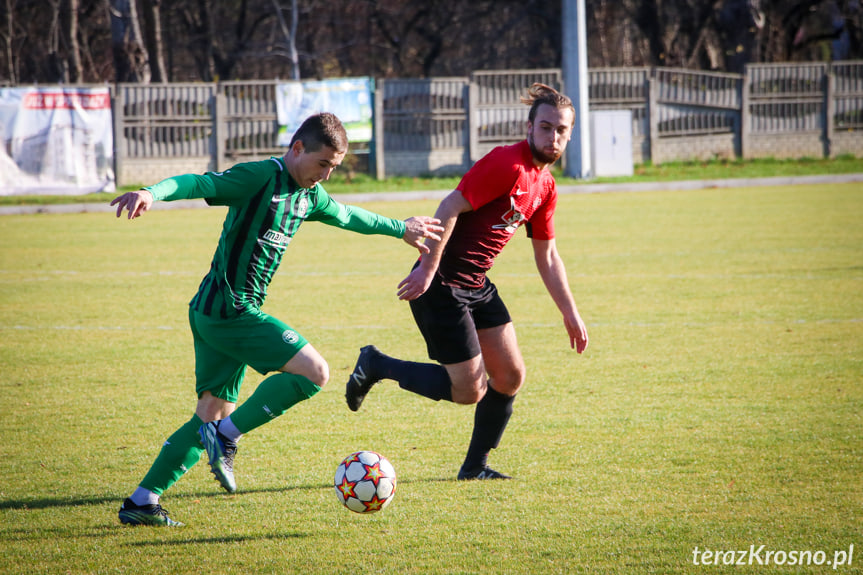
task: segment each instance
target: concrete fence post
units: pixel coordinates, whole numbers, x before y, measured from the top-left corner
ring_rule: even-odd
[[[751,109],[750,106],[750,92],[751,82],[747,65],[744,69],[743,77],[741,81],[741,92],[740,103],[741,107],[740,118],[740,151],[741,159],[748,159],[750,154]]]
[[[382,180],[386,178],[385,151],[385,124],[384,107],[385,79],[375,79],[373,95],[373,139],[372,146],[370,151],[373,157],[371,167],[373,170],[375,179]]]
[[[124,95],[122,89],[119,85],[115,85],[113,91],[112,105],[113,127],[113,149],[115,186],[118,188],[124,184],[123,180],[123,163],[125,154],[124,127]]]
[[[834,136],[834,122],[836,102],[834,97],[835,91],[835,78],[832,68],[828,63],[825,73],[824,90],[825,88],[824,139],[825,139],[824,152],[825,157],[830,158],[835,156],[833,144]]]
[[[650,161],[655,165],[660,165],[659,148],[659,123],[658,100],[658,86],[655,78],[651,77],[647,79],[648,85],[648,106],[649,128],[649,153]]]
[[[479,90],[478,85],[473,82],[469,82],[467,86],[467,104],[468,108],[466,111],[468,120],[467,124],[469,133],[468,136],[469,158],[471,166],[475,162],[480,159],[479,142],[478,134],[479,124],[478,104]]]
[[[221,85],[217,84],[212,99],[212,128],[211,147],[212,169],[216,171],[221,171],[227,167],[226,148],[226,140],[228,136],[227,123],[227,102],[226,97],[222,90]]]

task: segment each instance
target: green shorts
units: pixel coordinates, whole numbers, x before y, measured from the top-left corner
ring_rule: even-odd
[[[304,337],[283,322],[260,311],[249,311],[230,319],[215,318],[200,313],[189,307],[189,320],[194,342],[196,386],[198,397],[207,391],[220,398],[232,402],[237,401],[247,365],[262,374],[278,370],[309,342]]]

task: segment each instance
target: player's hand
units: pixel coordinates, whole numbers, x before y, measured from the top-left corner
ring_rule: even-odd
[[[425,239],[440,241],[439,233],[443,232],[444,228],[440,224],[440,220],[433,217],[425,216],[415,216],[404,221],[406,227],[403,239],[406,243],[415,247],[422,253],[429,253],[430,249],[423,241]]]
[[[585,324],[580,316],[576,313],[575,318],[564,318],[565,327],[569,335],[571,347],[576,350],[579,354],[583,353],[586,349],[588,345],[588,336]]]
[[[110,202],[110,206],[117,205],[116,217],[120,217],[124,209],[128,209],[128,219],[132,219],[142,216],[152,205],[154,200],[150,191],[144,189],[125,193],[115,198]]]
[[[409,275],[398,284],[398,296],[400,300],[411,301],[421,296],[428,288],[434,276],[434,270],[429,271],[425,270],[422,264],[413,269]]]

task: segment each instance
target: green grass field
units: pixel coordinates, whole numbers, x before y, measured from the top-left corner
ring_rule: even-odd
[[[812,176],[831,174],[855,174],[863,172],[863,158],[846,155],[824,158],[721,160],[674,162],[655,165],[649,163],[636,165],[632,176],[603,177],[587,179],[565,178],[559,166],[553,170],[559,186],[574,186],[615,183],[642,183],[666,181],[706,180]],[[389,177],[383,180],[377,180],[364,173],[352,173],[349,168],[339,167],[325,184],[326,189],[330,194],[393,192],[439,190],[453,190],[461,180],[460,176],[440,177],[429,176],[417,177]],[[80,195],[0,195],[0,207],[24,205],[32,206],[74,203],[106,203],[118,194],[111,192],[99,192]],[[120,191],[129,191],[154,182],[127,182]]]
[[[202,461],[162,499],[183,529],[121,527],[116,511],[146,471],[167,435],[190,417],[194,404],[192,350],[185,309],[209,263],[224,213],[221,209],[156,211],[132,222],[105,214],[0,216],[0,397],[5,405],[0,420],[0,549],[3,573],[448,573],[860,573],[863,554],[863,184],[562,196],[557,217],[558,244],[591,339],[584,357],[571,351],[558,314],[542,286],[523,232],[505,249],[492,274],[513,314],[529,374],[502,446],[491,455],[494,466],[519,478],[511,482],[456,482],[454,477],[467,445],[474,409],[420,399],[387,382],[374,389],[359,414],[347,411],[343,386],[360,346],[371,342],[400,357],[424,361],[424,346],[395,288],[415,258],[410,247],[387,238],[358,236],[317,224],[304,225],[286,254],[265,309],[300,330],[330,361],[332,381],[319,395],[242,439],[236,463],[239,493],[223,494]],[[330,481],[341,458],[359,448],[384,452],[400,473],[394,504],[375,516],[358,516],[339,506]],[[401,218],[434,212],[434,202],[368,203],[373,210]],[[721,562],[764,545],[748,567],[704,566],[704,551],[722,551]],[[242,396],[247,396],[262,377],[250,372]],[[770,552],[774,563],[758,566]]]

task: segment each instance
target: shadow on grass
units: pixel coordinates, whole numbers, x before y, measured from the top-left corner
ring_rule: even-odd
[[[0,510],[14,509],[27,510],[90,506],[111,503],[121,503],[125,496],[110,495],[112,496],[84,496],[64,498],[59,497],[9,500],[0,501]],[[329,483],[315,484],[278,486],[246,489],[240,489],[237,493],[230,495],[220,491],[197,492],[177,494],[172,494],[167,498],[171,500],[192,499],[197,499],[209,497],[234,497],[246,494],[281,493],[296,491],[307,491],[333,489],[333,485]],[[406,485],[414,483],[425,483],[456,482],[455,476],[451,478],[433,478],[406,480],[399,480],[399,485]]]
[[[189,533],[186,528],[171,529],[144,527],[123,526],[119,524],[96,526],[86,529],[60,527],[32,529],[28,527],[22,528],[0,529],[3,538],[19,542],[26,541],[37,541],[63,539],[100,538],[115,535],[122,530],[126,530],[130,533],[141,533],[176,534]],[[241,543],[251,541],[270,540],[274,541],[307,538],[310,534],[299,532],[272,532],[268,533],[237,535],[225,535],[213,537],[179,538],[174,540],[161,538],[156,540],[142,541],[129,541],[124,544],[130,547],[145,547],[171,545],[215,544],[234,543]]]
[[[288,540],[309,537],[309,534],[299,533],[272,533],[268,534],[246,535],[211,537],[183,539],[130,542],[125,545],[132,547],[151,547],[149,546],[161,547],[167,545],[184,545],[207,544],[241,543],[249,541],[272,540]]]

